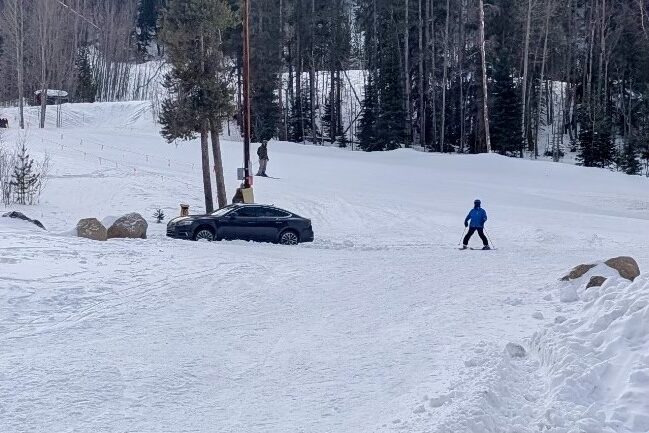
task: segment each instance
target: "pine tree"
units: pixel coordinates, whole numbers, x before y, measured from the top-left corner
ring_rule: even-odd
[[[594,167],[605,168],[610,166],[613,162],[615,158],[615,149],[612,137],[612,125],[609,117],[605,116],[601,109],[596,109],[591,113],[589,107],[581,107],[579,111],[579,118],[581,128],[579,132],[579,150],[577,156],[577,160],[579,164],[587,167]]]
[[[34,200],[40,179],[40,174],[35,172],[33,165],[34,161],[30,156],[27,151],[26,145],[23,141],[18,152],[17,157],[16,164],[14,168],[10,184],[17,204],[25,205],[30,204],[34,204]]]
[[[520,92],[516,86],[512,74],[504,61],[495,62],[492,72],[492,97],[490,103],[492,107],[490,110],[490,130],[493,150],[503,155],[514,156],[519,156],[522,144],[522,133],[521,128],[522,122],[519,98]]]
[[[289,121],[289,140],[296,142],[302,142],[312,136],[311,126],[309,121],[310,101],[310,95],[308,89],[302,86],[300,94],[295,98],[295,102],[291,109]]]
[[[139,0],[138,11],[137,9],[136,32],[137,49],[141,53],[146,53],[150,44],[158,30],[158,19],[162,6],[163,0]]]
[[[97,91],[97,86],[93,76],[91,64],[89,58],[88,47],[83,47],[78,50],[76,62],[77,80],[76,99],[80,102],[87,102],[94,103]]]
[[[385,25],[391,27],[385,32],[386,37],[379,46],[379,63],[381,68],[376,82],[379,98],[377,129],[380,133],[378,137],[383,150],[393,150],[399,148],[406,142],[407,134],[404,121],[407,117],[405,107],[405,97],[401,80],[400,52],[397,39],[392,36],[396,30],[386,19]]]
[[[642,150],[641,147],[641,141],[638,136],[633,136],[625,140],[619,156],[619,166],[626,174],[633,175],[638,175],[641,173],[642,169],[639,159]]]
[[[224,69],[224,61],[221,46],[223,32],[234,24],[234,19],[229,5],[223,0],[167,0],[167,7],[164,12],[161,36],[168,49],[169,62],[173,68],[165,77],[165,86],[169,91],[169,96],[163,102],[159,120],[162,125],[162,135],[170,142],[179,139],[185,140],[194,138],[196,134],[200,134],[203,180],[206,212],[210,213],[213,209],[213,202],[210,169],[209,137],[211,133],[217,180],[219,202],[220,206],[226,199],[222,164],[220,164],[220,148],[218,137],[223,120],[231,115],[233,110],[232,96]]]
[[[357,135],[359,142],[359,148],[367,152],[384,150],[378,141],[377,136],[377,114],[376,114],[378,103],[376,89],[374,85],[373,73],[370,73],[365,88],[365,97],[362,104],[362,114],[359,123],[359,131]]]

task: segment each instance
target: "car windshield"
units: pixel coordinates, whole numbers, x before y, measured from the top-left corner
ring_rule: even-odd
[[[237,208],[237,206],[231,205],[230,205],[213,212],[211,215],[219,217],[219,216],[223,216],[230,212],[231,211]]]

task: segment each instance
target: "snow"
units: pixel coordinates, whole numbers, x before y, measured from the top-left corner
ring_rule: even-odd
[[[292,248],[236,242],[207,244],[166,239],[164,224],[155,224],[152,214],[160,207],[170,219],[179,214],[179,203],[188,202],[193,212],[201,212],[202,193],[198,142],[168,144],[160,137],[148,102],[63,105],[63,128],[55,130],[55,112],[49,112],[48,130],[35,129],[37,110],[28,109],[28,145],[35,158],[50,154],[52,174],[39,206],[14,208],[42,221],[49,231],[0,217],[0,431],[349,432],[646,432],[649,395],[649,281],[644,274],[632,284],[612,275],[602,288],[583,289],[590,274],[568,284],[558,280],[575,265],[622,255],[634,256],[644,271],[649,265],[648,180],[597,169],[487,155],[471,156],[429,154],[407,150],[370,154],[271,141],[269,173],[281,179],[254,179],[257,200],[287,208],[313,220],[316,242]],[[107,221],[137,211],[149,220],[149,239],[95,242],[70,236],[79,219],[93,217]],[[489,215],[487,230],[497,251],[458,251],[463,219],[476,197],[481,199]],[[222,141],[229,196],[233,195],[242,152],[239,141]],[[3,145],[10,146],[18,132],[10,128]]]
[[[62,90],[48,89],[47,91],[47,95],[53,97],[62,97],[64,98],[68,96],[68,92]],[[35,95],[39,95],[43,92],[40,90],[38,90],[34,92]]]

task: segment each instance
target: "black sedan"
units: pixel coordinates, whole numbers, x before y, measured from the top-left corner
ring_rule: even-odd
[[[167,224],[167,236],[172,238],[183,239],[212,241],[217,240],[241,240],[278,243],[288,245],[295,245],[302,242],[313,242],[314,236],[311,221],[288,211],[271,206],[252,204],[236,204],[221,209],[211,214],[175,218]]]

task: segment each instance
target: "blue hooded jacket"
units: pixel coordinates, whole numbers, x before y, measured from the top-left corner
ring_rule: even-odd
[[[488,220],[486,210],[482,209],[480,205],[476,205],[469,213],[465,219],[465,224],[470,221],[470,227],[475,228],[484,228],[485,222]]]

